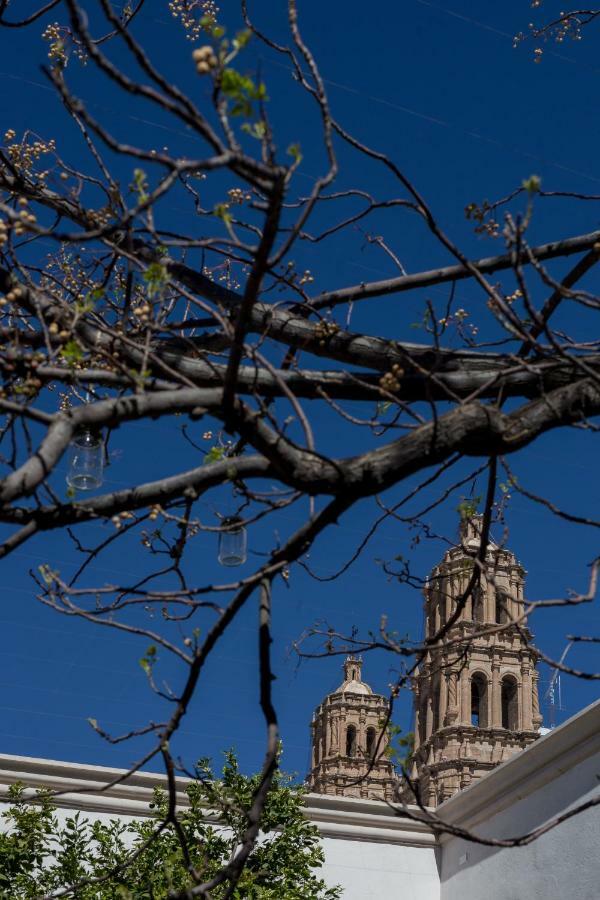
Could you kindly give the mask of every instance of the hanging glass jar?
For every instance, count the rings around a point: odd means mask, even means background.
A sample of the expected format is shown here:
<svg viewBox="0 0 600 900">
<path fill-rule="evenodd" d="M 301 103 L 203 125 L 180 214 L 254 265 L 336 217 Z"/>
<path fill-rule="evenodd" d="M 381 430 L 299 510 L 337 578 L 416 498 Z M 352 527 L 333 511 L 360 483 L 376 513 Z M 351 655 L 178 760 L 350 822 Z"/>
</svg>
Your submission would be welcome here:
<svg viewBox="0 0 600 900">
<path fill-rule="evenodd" d="M 244 564 L 247 558 L 247 532 L 240 519 L 236 517 L 229 517 L 223 519 L 219 536 L 218 557 L 218 562 L 224 566 L 238 566 Z"/>
<path fill-rule="evenodd" d="M 104 455 L 104 444 L 100 433 L 89 430 L 84 430 L 77 433 L 70 443 L 69 452 L 69 466 L 66 478 L 67 484 L 72 488 L 79 491 L 94 490 L 101 486 L 103 479 Z"/>
</svg>

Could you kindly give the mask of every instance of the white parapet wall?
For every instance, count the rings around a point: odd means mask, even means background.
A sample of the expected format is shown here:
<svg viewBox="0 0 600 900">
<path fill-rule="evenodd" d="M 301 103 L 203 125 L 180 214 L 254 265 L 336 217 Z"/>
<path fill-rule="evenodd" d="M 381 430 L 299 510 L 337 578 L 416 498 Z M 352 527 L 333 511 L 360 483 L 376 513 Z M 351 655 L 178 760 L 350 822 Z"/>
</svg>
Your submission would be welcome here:
<svg viewBox="0 0 600 900">
<path fill-rule="evenodd" d="M 558 816 L 593 799 L 600 799 L 600 701 L 542 737 L 534 744 L 440 806 L 437 811 L 443 820 L 487 838 L 514 838 L 550 823 Z M 551 829 L 526 846 L 515 848 L 485 846 L 447 835 L 441 836 L 441 900 L 594 900 L 600 899 L 600 806 L 594 806 Z"/>
<path fill-rule="evenodd" d="M 395 815 L 393 810 L 381 801 L 309 794 L 306 798 L 306 816 L 319 828 L 326 858 L 322 876 L 330 886 L 341 884 L 344 900 L 364 900 L 399 897 L 403 900 L 440 900 L 439 878 L 436 857 L 436 839 L 427 826 Z M 6 798 L 8 786 L 19 781 L 26 785 L 32 798 L 38 788 L 44 788 L 61 793 L 55 799 L 59 819 L 68 816 L 74 810 L 81 810 L 91 819 L 106 820 L 117 817 L 123 820 L 151 816 L 150 804 L 154 787 L 165 783 L 162 776 L 146 772 L 138 772 L 120 781 L 126 773 L 119 769 L 0 754 L 0 807 L 7 808 L 1 798 Z M 185 790 L 187 779 L 177 779 L 179 808 L 187 806 Z"/>
</svg>

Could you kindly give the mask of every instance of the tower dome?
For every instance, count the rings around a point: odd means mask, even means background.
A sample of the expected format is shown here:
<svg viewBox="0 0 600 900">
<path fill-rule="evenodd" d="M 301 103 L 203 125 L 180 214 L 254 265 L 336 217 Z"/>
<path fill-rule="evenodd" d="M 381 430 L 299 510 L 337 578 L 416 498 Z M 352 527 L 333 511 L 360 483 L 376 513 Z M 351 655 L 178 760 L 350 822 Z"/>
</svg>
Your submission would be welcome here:
<svg viewBox="0 0 600 900">
<path fill-rule="evenodd" d="M 372 688 L 362 680 L 361 676 L 362 664 L 362 658 L 352 656 L 348 656 L 344 663 L 344 681 L 335 693 L 341 692 L 345 693 L 362 694 L 373 694 Z"/>
</svg>

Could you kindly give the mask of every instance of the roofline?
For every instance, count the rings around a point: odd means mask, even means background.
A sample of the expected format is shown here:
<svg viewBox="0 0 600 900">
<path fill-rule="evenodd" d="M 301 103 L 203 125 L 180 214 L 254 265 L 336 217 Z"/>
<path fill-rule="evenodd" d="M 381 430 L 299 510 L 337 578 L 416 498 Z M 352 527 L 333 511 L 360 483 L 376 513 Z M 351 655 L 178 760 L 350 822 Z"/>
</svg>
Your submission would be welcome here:
<svg viewBox="0 0 600 900">
<path fill-rule="evenodd" d="M 600 699 L 537 740 L 521 752 L 513 756 L 462 791 L 445 801 L 437 808 L 436 812 L 446 823 L 466 828 L 472 828 L 487 820 L 556 779 L 565 772 L 565 759 L 569 769 L 595 754 L 600 753 Z M 440 839 L 441 844 L 452 839 L 452 835 L 443 834 Z"/>
<path fill-rule="evenodd" d="M 55 798 L 58 808 L 118 816 L 149 817 L 153 814 L 149 807 L 155 787 L 166 787 L 166 777 L 156 773 L 141 771 L 127 776 L 127 769 L 123 769 L 23 756 L 0 754 L 0 802 L 7 802 L 8 786 L 20 781 L 27 786 L 27 795 L 33 798 L 40 787 L 61 794 Z M 426 847 L 436 846 L 436 839 L 430 828 L 424 823 L 406 818 L 383 801 L 308 793 L 304 804 L 307 817 L 316 826 L 323 837 Z M 176 781 L 178 807 L 185 808 L 189 805 L 185 790 L 191 779 L 178 777 Z M 123 783 L 112 784 L 124 776 Z"/>
</svg>

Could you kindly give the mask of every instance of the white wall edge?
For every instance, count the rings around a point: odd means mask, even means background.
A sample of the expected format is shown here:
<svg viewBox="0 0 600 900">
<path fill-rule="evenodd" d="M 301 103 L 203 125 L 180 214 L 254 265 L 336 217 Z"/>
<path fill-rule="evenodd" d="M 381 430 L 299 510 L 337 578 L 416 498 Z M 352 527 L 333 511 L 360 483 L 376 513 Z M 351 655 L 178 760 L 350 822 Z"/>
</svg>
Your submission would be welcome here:
<svg viewBox="0 0 600 900">
<path fill-rule="evenodd" d="M 437 842 L 435 836 L 427 824 L 413 820 L 399 813 L 390 805 L 382 801 L 328 795 L 308 794 L 305 799 L 306 814 L 310 821 L 317 825 L 322 835 L 341 839 L 377 841 L 407 845 L 426 846 L 435 846 Z M 418 812 L 417 807 L 410 807 L 412 811 Z"/>
<path fill-rule="evenodd" d="M 59 808 L 115 816 L 149 817 L 153 814 L 149 807 L 155 786 L 166 787 L 165 776 L 149 772 L 137 772 L 129 776 L 121 783 L 113 785 L 112 782 L 127 774 L 127 770 L 27 757 L 0 754 L 0 802 L 7 803 L 9 785 L 20 782 L 27 786 L 26 796 L 34 798 L 37 790 L 43 788 L 57 795 L 54 801 Z M 308 819 L 317 826 L 323 837 L 427 847 L 435 846 L 436 838 L 427 825 L 397 814 L 393 808 L 383 801 L 314 794 L 307 794 L 305 800 L 305 812 Z M 189 782 L 187 778 L 177 778 L 177 806 L 183 809 L 188 805 L 185 789 Z"/>
<path fill-rule="evenodd" d="M 448 799 L 436 809 L 441 819 L 449 824 L 472 828 L 533 793 L 593 755 L 600 753 L 600 701 L 596 701 L 552 731 L 540 738 L 522 752 L 512 757 L 461 792 Z M 443 834 L 440 839 L 441 844 L 452 839 L 453 835 Z"/>
</svg>

